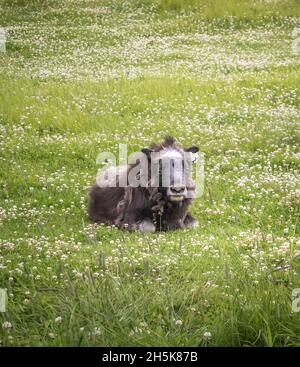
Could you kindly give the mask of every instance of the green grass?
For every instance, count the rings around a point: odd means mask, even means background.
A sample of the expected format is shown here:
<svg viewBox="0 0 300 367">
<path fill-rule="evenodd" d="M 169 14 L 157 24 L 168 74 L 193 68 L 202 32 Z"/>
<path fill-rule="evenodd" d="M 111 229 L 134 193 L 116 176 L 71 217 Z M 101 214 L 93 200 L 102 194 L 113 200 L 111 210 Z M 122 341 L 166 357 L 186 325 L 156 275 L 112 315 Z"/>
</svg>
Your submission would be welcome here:
<svg viewBox="0 0 300 367">
<path fill-rule="evenodd" d="M 299 24 L 299 1 L 209 1 L 160 0 L 110 1 L 6 1 L 0 1 L 1 25 L 8 30 L 7 53 L 0 53 L 0 288 L 6 288 L 9 297 L 7 312 L 0 314 L 0 339 L 2 345 L 27 346 L 300 346 L 300 313 L 292 313 L 292 289 L 300 288 L 299 237 L 299 159 L 300 56 L 292 52 L 291 31 Z M 172 134 L 184 145 L 198 145 L 205 156 L 205 194 L 195 201 L 191 210 L 200 222 L 199 229 L 153 234 L 131 233 L 91 224 L 87 216 L 87 193 L 97 174 L 96 158 L 99 152 L 108 150 L 118 154 L 118 143 L 127 143 L 130 153 Z M 5 321 L 13 326 L 7 330 Z"/>
<path fill-rule="evenodd" d="M 222 1 L 218 0 L 168 0 L 137 0 L 138 5 L 144 5 L 151 7 L 160 12 L 165 11 L 190 11 L 198 13 L 200 17 L 211 20 L 217 18 L 234 17 L 244 19 L 255 19 L 260 17 L 277 16 L 292 16 L 299 15 L 300 9 L 300 5 L 297 0 L 267 1 L 263 1 L 257 0 L 250 2 L 246 0 L 226 0 Z"/>
</svg>

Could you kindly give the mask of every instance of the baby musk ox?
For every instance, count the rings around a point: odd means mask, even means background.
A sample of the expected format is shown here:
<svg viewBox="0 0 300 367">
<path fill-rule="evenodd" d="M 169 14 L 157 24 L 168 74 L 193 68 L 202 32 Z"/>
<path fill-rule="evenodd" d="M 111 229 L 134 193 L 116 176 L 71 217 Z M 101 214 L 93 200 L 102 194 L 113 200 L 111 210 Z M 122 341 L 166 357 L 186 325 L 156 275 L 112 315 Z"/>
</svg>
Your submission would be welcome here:
<svg viewBox="0 0 300 367">
<path fill-rule="evenodd" d="M 195 185 L 192 179 L 191 165 L 199 149 L 195 146 L 185 149 L 176 143 L 172 137 L 168 137 L 159 145 L 155 145 L 141 150 L 139 158 L 132 164 L 116 167 L 106 168 L 97 179 L 97 183 L 93 186 L 89 195 L 89 215 L 92 221 L 114 226 L 131 231 L 138 230 L 144 232 L 164 231 L 196 227 L 199 223 L 188 213 L 188 208 L 192 202 L 195 195 Z"/>
</svg>

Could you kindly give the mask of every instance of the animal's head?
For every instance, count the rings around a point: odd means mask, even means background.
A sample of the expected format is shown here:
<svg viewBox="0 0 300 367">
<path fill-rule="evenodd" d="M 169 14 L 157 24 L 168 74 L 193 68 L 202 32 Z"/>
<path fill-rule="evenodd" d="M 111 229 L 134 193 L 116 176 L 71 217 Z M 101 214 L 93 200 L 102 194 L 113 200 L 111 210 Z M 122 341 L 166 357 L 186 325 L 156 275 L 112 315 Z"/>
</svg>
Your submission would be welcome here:
<svg viewBox="0 0 300 367">
<path fill-rule="evenodd" d="M 189 197 L 190 191 L 194 189 L 192 178 L 192 165 L 195 160 L 195 156 L 199 149 L 198 147 L 194 146 L 188 148 L 184 148 L 178 144 L 176 144 L 174 138 L 170 137 L 166 137 L 164 141 L 160 145 L 156 145 L 149 148 L 142 149 L 142 151 L 148 158 L 149 175 L 150 179 L 149 182 L 151 187 L 157 187 L 159 192 L 162 194 L 165 200 L 173 202 L 180 202 Z"/>
</svg>

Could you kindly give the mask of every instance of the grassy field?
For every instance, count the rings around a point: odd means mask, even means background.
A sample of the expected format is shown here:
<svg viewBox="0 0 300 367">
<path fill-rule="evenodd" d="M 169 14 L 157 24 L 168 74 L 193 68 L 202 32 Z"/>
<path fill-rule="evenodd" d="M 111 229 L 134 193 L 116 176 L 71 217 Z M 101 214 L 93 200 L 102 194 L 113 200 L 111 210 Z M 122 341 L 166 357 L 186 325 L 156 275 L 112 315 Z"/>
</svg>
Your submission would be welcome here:
<svg viewBox="0 0 300 367">
<path fill-rule="evenodd" d="M 300 346 L 300 313 L 292 312 L 292 289 L 300 288 L 299 181 L 300 54 L 292 51 L 292 30 L 300 25 L 300 2 L 295 0 L 242 1 L 152 0 L 112 1 L 0 0 L 0 27 L 7 29 L 6 53 L 0 53 L 0 288 L 6 288 L 8 295 L 7 313 L 0 313 L 0 344 L 7 346 Z M 97 173 L 96 156 L 101 151 L 118 152 L 118 143 L 127 143 L 130 151 L 135 151 L 172 133 L 181 144 L 199 146 L 205 157 L 205 194 L 194 202 L 192 211 L 201 224 L 198 229 L 152 234 L 131 233 L 91 224 L 87 216 L 87 192 Z"/>
</svg>

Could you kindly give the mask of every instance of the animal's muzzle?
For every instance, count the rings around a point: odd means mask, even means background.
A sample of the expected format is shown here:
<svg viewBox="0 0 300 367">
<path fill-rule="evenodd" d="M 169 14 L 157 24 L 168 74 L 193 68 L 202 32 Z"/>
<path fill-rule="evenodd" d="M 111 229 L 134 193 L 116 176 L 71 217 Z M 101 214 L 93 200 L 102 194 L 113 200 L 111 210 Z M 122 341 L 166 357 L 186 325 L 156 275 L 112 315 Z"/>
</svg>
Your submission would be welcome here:
<svg viewBox="0 0 300 367">
<path fill-rule="evenodd" d="M 170 201 L 180 201 L 184 199 L 187 195 L 187 188 L 185 187 L 176 187 L 172 186 L 167 189 L 167 195 Z"/>
</svg>

